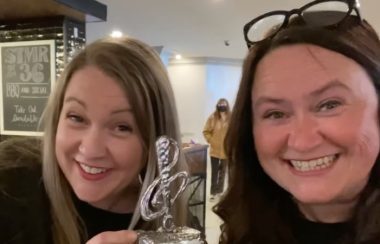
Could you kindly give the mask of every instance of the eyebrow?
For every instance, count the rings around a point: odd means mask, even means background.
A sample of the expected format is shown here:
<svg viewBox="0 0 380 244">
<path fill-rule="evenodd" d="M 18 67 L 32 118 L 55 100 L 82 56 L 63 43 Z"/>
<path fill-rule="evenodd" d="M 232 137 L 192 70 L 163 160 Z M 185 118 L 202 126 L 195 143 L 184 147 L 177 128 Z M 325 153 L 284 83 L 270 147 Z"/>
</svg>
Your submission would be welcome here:
<svg viewBox="0 0 380 244">
<path fill-rule="evenodd" d="M 329 90 L 335 88 L 342 88 L 347 91 L 351 92 L 351 89 L 343 83 L 338 80 L 333 80 L 322 87 L 315 90 L 310 93 L 311 96 L 316 97 L 320 96 L 320 95 Z M 259 107 L 262 104 L 266 103 L 279 104 L 283 104 L 288 102 L 284 99 L 280 99 L 266 96 L 262 96 L 255 102 L 254 107 L 255 108 Z"/>
<path fill-rule="evenodd" d="M 320 95 L 329 90 L 333 88 L 342 88 L 347 91 L 350 91 L 351 93 L 351 89 L 346 85 L 338 80 L 334 80 L 328 83 L 324 86 L 310 93 L 310 95 L 315 97 Z"/>
<path fill-rule="evenodd" d="M 288 103 L 283 99 L 279 99 L 266 96 L 260 96 L 262 97 L 258 97 L 260 98 L 255 102 L 253 107 L 256 108 L 262 105 L 263 104 L 268 103 L 277 104 L 281 104 Z"/>
<path fill-rule="evenodd" d="M 64 103 L 68 103 L 75 102 L 86 108 L 86 104 L 84 102 L 77 98 L 70 96 L 64 99 Z"/>
<path fill-rule="evenodd" d="M 86 104 L 81 100 L 75 97 L 69 96 L 71 97 L 67 97 L 64 101 L 64 103 L 76 102 L 77 103 L 84 107 L 86 110 Z M 118 110 L 114 110 L 110 113 L 113 114 L 123 113 L 125 112 L 132 113 L 132 109 L 128 107 L 127 108 L 117 109 Z"/>
</svg>

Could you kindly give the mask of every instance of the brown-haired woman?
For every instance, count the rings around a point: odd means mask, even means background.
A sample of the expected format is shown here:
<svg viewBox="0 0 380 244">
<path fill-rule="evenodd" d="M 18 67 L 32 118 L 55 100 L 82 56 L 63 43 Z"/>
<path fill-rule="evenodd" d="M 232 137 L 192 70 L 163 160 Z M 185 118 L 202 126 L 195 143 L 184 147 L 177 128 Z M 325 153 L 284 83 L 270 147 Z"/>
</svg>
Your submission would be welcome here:
<svg viewBox="0 0 380 244">
<path fill-rule="evenodd" d="M 222 98 L 218 100 L 216 106 L 215 111 L 211 114 L 207 120 L 203 130 L 203 134 L 206 140 L 210 146 L 210 152 L 209 150 L 211 165 L 211 177 L 210 196 L 210 200 L 213 201 L 215 197 L 221 195 L 223 191 L 224 187 L 224 183 L 226 172 L 226 156 L 223 144 L 227 130 L 230 118 L 230 109 L 229 104 L 227 99 Z"/>
<path fill-rule="evenodd" d="M 380 142 L 379 119 L 380 67 L 380 41 L 372 27 L 360 17 L 358 1 L 334 1 L 318 0 L 291 11 L 276 11 L 257 17 L 245 26 L 245 38 L 250 49 L 244 64 L 242 78 L 225 143 L 229 165 L 229 187 L 224 197 L 214 210 L 223 220 L 221 243 L 257 243 L 261 244 L 288 243 L 308 244 L 315 243 L 373 244 L 380 243 L 380 167 L 379 154 Z M 269 19 L 282 21 L 275 29 L 262 31 L 265 36 L 254 35 L 260 28 L 260 23 L 264 23 Z"/>
</svg>

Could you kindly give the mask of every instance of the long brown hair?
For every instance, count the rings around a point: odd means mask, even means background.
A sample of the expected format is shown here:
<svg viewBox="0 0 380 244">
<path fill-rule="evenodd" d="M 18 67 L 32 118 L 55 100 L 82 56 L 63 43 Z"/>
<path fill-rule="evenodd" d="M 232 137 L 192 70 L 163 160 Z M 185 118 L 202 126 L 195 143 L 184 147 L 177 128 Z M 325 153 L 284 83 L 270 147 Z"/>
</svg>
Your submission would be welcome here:
<svg viewBox="0 0 380 244">
<path fill-rule="evenodd" d="M 157 175 L 157 162 L 155 148 L 155 140 L 162 135 L 166 135 L 180 142 L 178 123 L 174 97 L 166 70 L 157 54 L 147 45 L 137 40 L 129 38 L 124 38 L 116 40 L 108 39 L 98 41 L 89 45 L 74 58 L 69 64 L 62 75 L 49 99 L 44 115 L 43 172 L 43 178 L 46 190 L 52 206 L 53 226 L 52 225 L 54 243 L 61 244 L 79 244 L 86 239 L 85 231 L 73 203 L 71 187 L 59 167 L 55 152 L 55 140 L 58 122 L 67 85 L 75 72 L 89 65 L 95 66 L 107 75 L 117 81 L 124 91 L 133 109 L 143 145 L 143 158 L 145 166 L 143 174 L 143 182 L 140 192 L 144 192 Z M 175 205 L 173 216 L 183 225 L 185 219 L 186 210 L 184 198 Z M 139 204 L 137 204 L 129 228 L 133 229 L 140 219 L 140 213 Z M 176 170 L 184 167 L 183 162 L 178 162 Z"/>
<path fill-rule="evenodd" d="M 257 153 L 253 142 L 252 123 L 251 91 L 257 66 L 261 59 L 272 50 L 280 46 L 304 43 L 316 45 L 342 54 L 354 60 L 365 69 L 371 78 L 378 95 L 380 91 L 380 42 L 375 30 L 365 21 L 358 23 L 357 17 L 349 17 L 339 28 L 331 29 L 311 27 L 296 21 L 287 28 L 279 32 L 274 38 L 255 45 L 249 52 L 244 62 L 242 77 L 225 142 L 225 146 L 229 164 L 229 185 L 226 195 L 214 208 L 215 213 L 224 221 L 220 243 L 227 243 L 231 244 L 240 243 L 296 243 L 291 228 L 291 220 L 298 211 L 291 199 L 290 194 L 277 185 L 263 170 L 259 163 Z M 378 158 L 373 169 L 368 183 L 361 196 L 353 215 L 351 226 L 353 231 L 347 237 L 344 243 L 380 243 L 380 198 L 378 193 L 380 185 L 380 163 Z"/>
</svg>

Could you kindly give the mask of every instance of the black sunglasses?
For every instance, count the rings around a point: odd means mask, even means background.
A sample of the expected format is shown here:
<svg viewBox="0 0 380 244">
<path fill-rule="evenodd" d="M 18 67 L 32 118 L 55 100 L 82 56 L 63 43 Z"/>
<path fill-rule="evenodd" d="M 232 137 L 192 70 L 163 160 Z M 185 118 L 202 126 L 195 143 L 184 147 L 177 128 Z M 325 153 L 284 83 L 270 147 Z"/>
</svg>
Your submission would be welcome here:
<svg viewBox="0 0 380 244">
<path fill-rule="evenodd" d="M 360 5 L 358 0 L 316 0 L 305 5 L 300 8 L 287 11 L 279 10 L 281 11 L 272 11 L 254 18 L 244 26 L 244 37 L 248 47 L 249 48 L 255 44 L 274 37 L 280 30 L 287 27 L 293 15 L 297 15 L 304 23 L 308 25 L 324 27 L 337 26 L 341 23 L 354 12 L 360 21 L 362 21 L 359 9 Z"/>
</svg>

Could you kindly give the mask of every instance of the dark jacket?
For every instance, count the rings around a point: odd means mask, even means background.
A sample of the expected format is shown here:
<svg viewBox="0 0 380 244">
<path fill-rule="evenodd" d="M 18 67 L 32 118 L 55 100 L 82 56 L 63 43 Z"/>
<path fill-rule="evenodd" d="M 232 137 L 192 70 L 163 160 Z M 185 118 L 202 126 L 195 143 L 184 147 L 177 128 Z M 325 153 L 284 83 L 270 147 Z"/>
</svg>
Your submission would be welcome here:
<svg viewBox="0 0 380 244">
<path fill-rule="evenodd" d="M 42 183 L 41 174 L 41 160 L 40 156 L 39 143 L 33 139 L 16 138 L 0 143 L 0 244 L 44 244 L 53 243 L 51 239 L 51 224 L 49 206 L 48 200 Z"/>
</svg>

